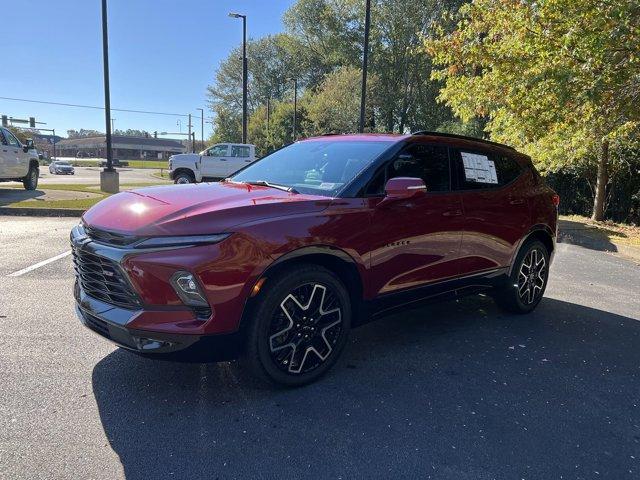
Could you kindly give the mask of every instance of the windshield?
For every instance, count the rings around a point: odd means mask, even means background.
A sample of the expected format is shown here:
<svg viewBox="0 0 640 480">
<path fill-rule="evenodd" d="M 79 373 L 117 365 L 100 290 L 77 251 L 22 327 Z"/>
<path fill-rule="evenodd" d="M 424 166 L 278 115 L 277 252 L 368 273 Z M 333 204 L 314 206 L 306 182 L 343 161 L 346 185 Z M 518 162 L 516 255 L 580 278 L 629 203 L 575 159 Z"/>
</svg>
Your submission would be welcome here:
<svg viewBox="0 0 640 480">
<path fill-rule="evenodd" d="M 64 161 L 59 161 L 55 162 L 56 165 L 65 166 L 69 166 L 70 164 L 68 162 Z"/>
<path fill-rule="evenodd" d="M 253 164 L 231 177 L 231 181 L 248 183 L 257 182 L 265 182 L 290 188 L 297 192 L 331 197 L 335 195 L 394 142 L 384 141 L 348 141 L 342 140 L 332 141 L 324 139 L 298 142 L 277 151 Z"/>
</svg>

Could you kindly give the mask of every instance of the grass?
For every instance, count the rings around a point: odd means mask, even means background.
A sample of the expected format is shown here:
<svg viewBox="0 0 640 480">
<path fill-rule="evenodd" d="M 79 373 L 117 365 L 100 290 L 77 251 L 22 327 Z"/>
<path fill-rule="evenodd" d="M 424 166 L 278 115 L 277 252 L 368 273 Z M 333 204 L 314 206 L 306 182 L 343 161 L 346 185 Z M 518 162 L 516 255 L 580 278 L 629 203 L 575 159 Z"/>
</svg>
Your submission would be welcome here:
<svg viewBox="0 0 640 480">
<path fill-rule="evenodd" d="M 72 191 L 79 192 L 91 193 L 97 196 L 91 198 L 60 200 L 53 200 L 47 201 L 30 199 L 15 203 L 10 206 L 13 208 L 48 208 L 55 209 L 59 208 L 68 209 L 80 209 L 85 210 L 93 206 L 100 201 L 110 196 L 110 194 L 98 191 L 99 185 L 71 184 L 57 184 L 55 185 L 45 185 L 39 189 L 44 190 Z M 119 186 L 121 191 L 136 188 L 154 186 L 154 184 L 144 183 L 132 183 Z M 14 186 L 9 187 L 21 189 L 23 187 Z"/>
<path fill-rule="evenodd" d="M 561 215 L 559 219 L 568 221 L 580 223 L 591 229 L 610 241 L 610 243 L 634 246 L 640 246 L 640 227 L 631 225 L 616 223 L 611 221 L 597 222 L 590 219 L 590 218 L 577 215 Z"/>
<path fill-rule="evenodd" d="M 123 162 L 128 162 L 128 166 L 134 168 L 142 168 L 163 169 L 168 169 L 168 161 L 148 160 L 123 160 Z"/>
</svg>

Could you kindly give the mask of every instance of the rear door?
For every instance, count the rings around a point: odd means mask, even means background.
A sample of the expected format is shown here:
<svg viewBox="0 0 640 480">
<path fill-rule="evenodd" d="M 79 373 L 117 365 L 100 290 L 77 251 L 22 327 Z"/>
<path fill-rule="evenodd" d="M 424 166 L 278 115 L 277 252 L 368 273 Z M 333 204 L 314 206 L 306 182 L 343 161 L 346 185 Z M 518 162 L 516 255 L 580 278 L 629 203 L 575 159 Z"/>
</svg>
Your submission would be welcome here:
<svg viewBox="0 0 640 480">
<path fill-rule="evenodd" d="M 465 226 L 462 239 L 461 256 L 461 268 L 463 274 L 472 274 L 508 266 L 517 243 L 527 232 L 530 225 L 530 213 L 528 204 L 527 185 L 523 174 L 524 170 L 516 160 L 506 153 L 490 150 L 454 149 L 452 153 L 455 176 L 455 188 L 461 195 L 465 216 Z"/>
<path fill-rule="evenodd" d="M 230 145 L 230 154 L 227 165 L 229 172 L 224 176 L 228 176 L 244 167 L 248 164 L 252 162 L 251 154 L 249 145 Z"/>
<path fill-rule="evenodd" d="M 229 152 L 229 144 L 221 144 L 219 145 L 214 145 L 207 150 L 207 155 L 202 156 L 201 165 L 201 169 L 203 177 L 212 177 L 221 178 L 226 176 L 226 172 L 228 169 L 227 164 Z"/>
<path fill-rule="evenodd" d="M 403 149 L 388 165 L 385 170 L 374 178 L 367 190 L 373 210 L 371 233 L 371 285 L 376 295 L 401 291 L 406 289 L 457 276 L 460 272 L 457 264 L 464 222 L 460 194 L 451 191 L 451 169 L 447 147 L 429 143 L 415 142 Z M 415 177 L 424 179 L 428 191 L 408 199 L 395 201 L 389 203 L 383 202 L 382 191 L 387 180 L 395 177 Z"/>
</svg>

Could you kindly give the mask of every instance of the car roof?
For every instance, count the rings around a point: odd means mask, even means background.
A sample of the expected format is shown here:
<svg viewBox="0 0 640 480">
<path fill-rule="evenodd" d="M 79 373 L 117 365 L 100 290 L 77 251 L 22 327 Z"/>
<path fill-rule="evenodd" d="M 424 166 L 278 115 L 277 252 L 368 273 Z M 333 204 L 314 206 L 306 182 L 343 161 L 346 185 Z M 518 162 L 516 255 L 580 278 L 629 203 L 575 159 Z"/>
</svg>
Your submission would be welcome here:
<svg viewBox="0 0 640 480">
<path fill-rule="evenodd" d="M 525 157 L 526 156 L 516 151 L 513 147 L 483 139 L 461 135 L 437 132 L 425 131 L 419 131 L 412 134 L 380 133 L 344 134 L 335 134 L 331 133 L 319 136 L 311 137 L 300 141 L 384 141 L 397 143 L 404 141 L 409 142 L 423 140 L 445 144 L 445 145 L 472 149 L 479 148 L 486 150 L 501 151 L 504 153 L 514 154 Z"/>
</svg>

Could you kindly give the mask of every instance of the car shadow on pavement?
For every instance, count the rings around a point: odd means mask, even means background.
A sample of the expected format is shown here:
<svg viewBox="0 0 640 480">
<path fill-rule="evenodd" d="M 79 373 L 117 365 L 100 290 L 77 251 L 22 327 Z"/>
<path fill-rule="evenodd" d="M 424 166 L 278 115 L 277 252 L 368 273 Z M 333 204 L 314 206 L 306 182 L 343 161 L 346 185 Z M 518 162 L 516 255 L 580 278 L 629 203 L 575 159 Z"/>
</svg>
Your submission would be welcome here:
<svg viewBox="0 0 640 480">
<path fill-rule="evenodd" d="M 604 228 L 600 226 L 598 230 L 582 223 L 568 220 L 560 220 L 559 224 L 557 241 L 561 243 L 566 243 L 579 246 L 593 250 L 611 252 L 618 252 L 617 246 L 609 240 L 603 232 Z M 620 236 L 621 234 L 610 229 L 610 232 Z"/>
<path fill-rule="evenodd" d="M 42 196 L 46 193 L 41 190 L 28 190 L 13 188 L 0 188 L 0 206 L 7 206 L 21 201 L 37 199 L 37 198 Z"/>
<path fill-rule="evenodd" d="M 527 316 L 504 315 L 489 298 L 476 296 L 402 312 L 354 330 L 341 360 L 328 375 L 315 384 L 297 389 L 280 389 L 264 386 L 251 379 L 236 363 L 210 364 L 184 364 L 144 359 L 122 350 L 116 350 L 94 366 L 93 388 L 105 434 L 121 461 L 127 479 L 170 478 L 438 478 L 454 479 L 523 478 L 592 478 L 632 478 L 637 475 L 640 444 L 640 321 L 568 302 L 545 298 L 535 312 Z"/>
</svg>

